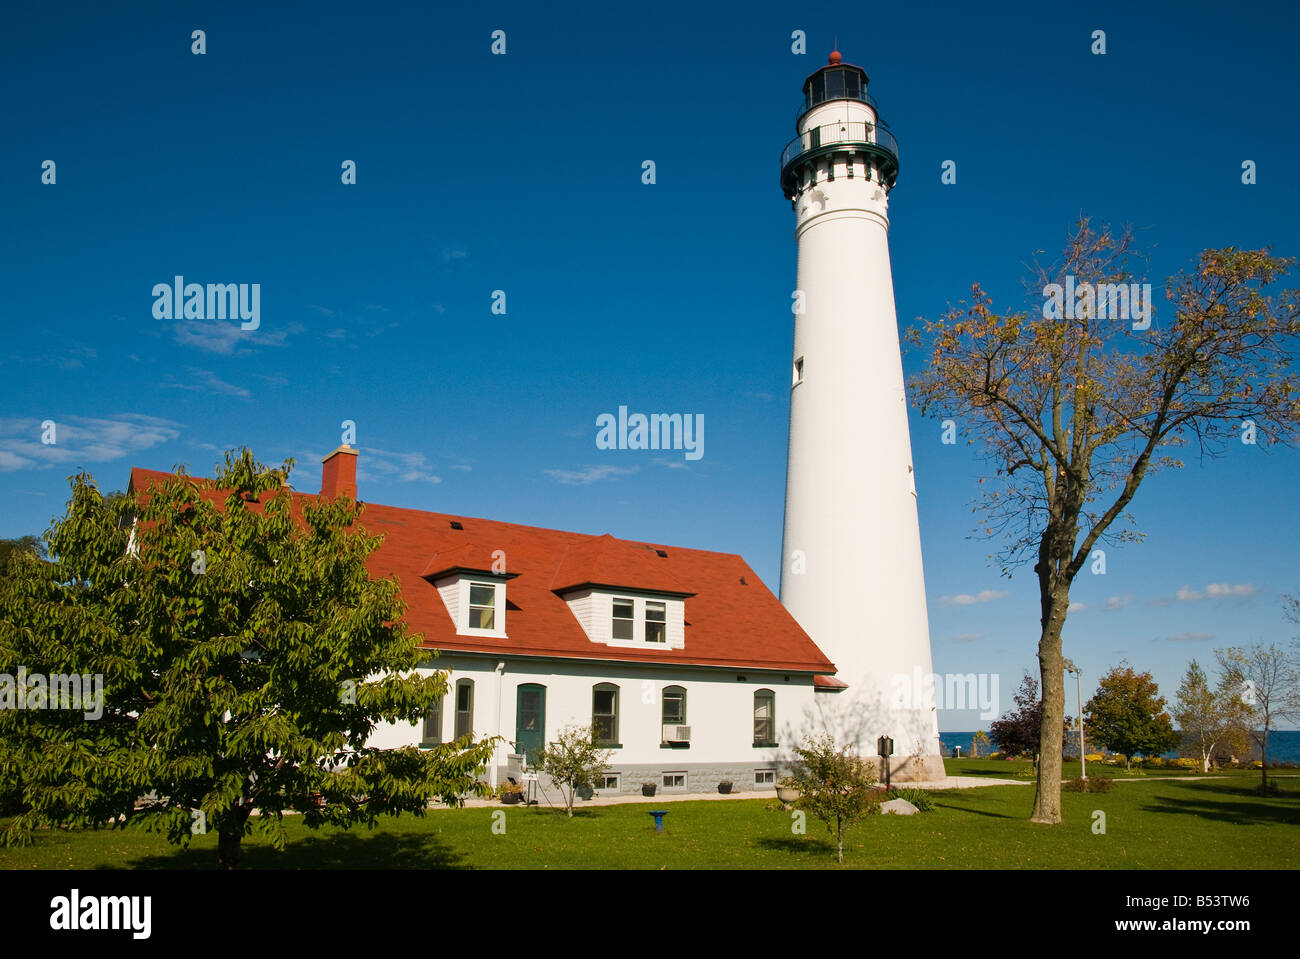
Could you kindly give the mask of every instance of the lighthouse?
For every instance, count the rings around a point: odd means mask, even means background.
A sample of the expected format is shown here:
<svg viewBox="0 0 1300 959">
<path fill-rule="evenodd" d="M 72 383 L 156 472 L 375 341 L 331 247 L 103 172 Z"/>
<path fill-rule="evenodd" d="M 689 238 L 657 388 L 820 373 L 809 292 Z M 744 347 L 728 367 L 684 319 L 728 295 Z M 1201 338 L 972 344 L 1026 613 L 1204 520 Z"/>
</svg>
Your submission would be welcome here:
<svg viewBox="0 0 1300 959">
<path fill-rule="evenodd" d="M 804 82 L 794 137 L 781 156 L 781 188 L 794 209 L 797 257 L 789 437 L 780 594 L 782 603 L 833 662 L 846 689 L 819 697 L 825 722 L 839 735 L 855 739 L 860 755 L 875 756 L 879 736 L 893 738 L 893 778 L 923 780 L 942 779 L 917 507 L 903 375 L 888 248 L 888 199 L 899 171 L 897 144 L 868 93 L 865 70 L 843 62 L 838 51 Z"/>
</svg>

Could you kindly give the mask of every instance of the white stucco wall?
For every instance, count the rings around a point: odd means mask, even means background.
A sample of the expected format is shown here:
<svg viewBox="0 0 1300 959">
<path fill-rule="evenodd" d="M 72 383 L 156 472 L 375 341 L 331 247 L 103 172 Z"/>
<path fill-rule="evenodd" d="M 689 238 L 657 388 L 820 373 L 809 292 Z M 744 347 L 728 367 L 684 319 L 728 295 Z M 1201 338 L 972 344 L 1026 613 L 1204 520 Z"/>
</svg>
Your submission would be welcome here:
<svg viewBox="0 0 1300 959">
<path fill-rule="evenodd" d="M 821 726 L 810 675 L 679 667 L 643 667 L 633 664 L 561 662 L 442 654 L 436 661 L 436 669 L 449 672 L 449 691 L 442 710 L 443 741 L 452 740 L 455 720 L 454 691 L 456 681 L 467 677 L 475 682 L 473 727 L 476 738 L 499 734 L 513 743 L 516 733 L 517 686 L 533 682 L 546 687 L 545 738 L 552 742 L 561 727 L 571 724 L 591 725 L 593 685 L 611 682 L 619 687 L 618 747 L 611 760 L 611 769 L 630 766 L 694 767 L 703 764 L 751 764 L 757 769 L 787 758 L 805 733 Z M 686 722 L 692 729 L 690 748 L 661 748 L 662 689 L 674 684 L 687 691 Z M 753 747 L 753 696 L 761 688 L 775 692 L 776 749 Z M 378 726 L 368 744 L 386 749 L 421 743 L 421 724 L 393 723 Z M 504 744 L 495 755 L 492 780 L 514 747 Z"/>
</svg>

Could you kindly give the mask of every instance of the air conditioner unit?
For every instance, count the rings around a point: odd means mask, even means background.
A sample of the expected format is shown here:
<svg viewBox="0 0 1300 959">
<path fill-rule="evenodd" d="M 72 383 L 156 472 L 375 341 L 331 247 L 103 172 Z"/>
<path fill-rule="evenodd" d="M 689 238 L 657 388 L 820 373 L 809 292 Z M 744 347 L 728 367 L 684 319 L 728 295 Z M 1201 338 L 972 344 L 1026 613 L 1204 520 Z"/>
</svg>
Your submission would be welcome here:
<svg viewBox="0 0 1300 959">
<path fill-rule="evenodd" d="M 687 725 L 664 725 L 662 728 L 662 740 L 665 742 L 682 742 L 689 743 L 691 738 L 691 727 Z"/>
</svg>

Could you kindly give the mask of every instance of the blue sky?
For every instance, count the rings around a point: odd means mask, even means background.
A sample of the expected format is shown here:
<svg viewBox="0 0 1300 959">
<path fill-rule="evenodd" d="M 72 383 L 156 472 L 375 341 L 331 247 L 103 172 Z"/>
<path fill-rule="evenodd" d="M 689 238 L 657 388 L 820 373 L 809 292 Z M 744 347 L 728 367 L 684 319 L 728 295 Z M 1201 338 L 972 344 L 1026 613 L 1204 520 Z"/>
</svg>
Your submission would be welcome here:
<svg viewBox="0 0 1300 959">
<path fill-rule="evenodd" d="M 299 489 L 318 489 L 320 457 L 339 443 L 341 420 L 356 421 L 363 500 L 740 553 L 775 591 L 779 568 L 795 258 L 791 212 L 778 187 L 778 154 L 791 137 L 801 82 L 838 40 L 846 61 L 861 64 L 900 144 L 901 174 L 891 200 L 891 247 L 900 325 L 938 315 L 979 281 L 1001 307 L 1024 307 L 1023 266 L 1037 250 L 1056 251 L 1077 215 L 1135 226 L 1156 287 L 1206 247 L 1233 245 L 1300 253 L 1293 6 L 1265 4 L 1228 18 L 1217 4 L 1097 4 L 1072 12 L 1018 4 L 790 8 L 789 4 L 606 6 L 595 16 L 522 5 L 325 4 L 281 9 L 273 4 L 10 5 L 0 37 L 7 116 L 0 161 L 5 340 L 0 348 L 0 537 L 42 531 L 66 501 L 66 476 L 85 466 L 107 490 L 124 487 L 131 465 L 209 474 L 223 449 L 248 444 L 265 462 L 295 456 Z M 1211 663 L 1215 646 L 1291 639 L 1277 596 L 1300 588 L 1293 546 L 1300 534 L 1292 493 L 1300 454 L 1245 446 L 1148 482 L 1133 505 L 1147 542 L 1109 552 L 1106 576 L 1081 576 L 1064 642 L 1090 683 L 1120 659 L 1152 671 L 1171 700 L 1188 659 Z M 913 411 L 913 439 L 936 672 L 998 672 L 1005 703 L 1034 657 L 1039 609 L 1031 571 L 1000 579 L 968 509 L 982 464 Z M 261 326 L 154 319 L 152 287 L 179 274 L 196 283 L 261 283 Z M 705 456 L 596 449 L 595 418 L 618 409 L 704 415 Z M 60 424 L 55 447 L 39 443 L 41 421 Z M 207 54 L 191 54 L 191 30 L 206 30 Z M 1090 54 L 1092 30 L 1106 30 L 1107 54 Z M 807 31 L 808 55 L 791 53 L 793 30 Z M 340 184 L 342 161 L 356 161 L 357 185 Z M 957 184 L 940 184 L 942 161 L 957 162 Z M 506 291 L 507 314 L 490 313 L 492 290 Z M 489 53 L 495 29 L 506 31 L 507 55 Z M 40 184 L 44 160 L 57 162 L 57 184 Z M 974 728 L 969 716 L 947 715 L 943 729 Z M 1245 159 L 1257 163 L 1258 183 L 1240 183 Z M 656 184 L 641 183 L 642 161 L 656 162 Z"/>
</svg>

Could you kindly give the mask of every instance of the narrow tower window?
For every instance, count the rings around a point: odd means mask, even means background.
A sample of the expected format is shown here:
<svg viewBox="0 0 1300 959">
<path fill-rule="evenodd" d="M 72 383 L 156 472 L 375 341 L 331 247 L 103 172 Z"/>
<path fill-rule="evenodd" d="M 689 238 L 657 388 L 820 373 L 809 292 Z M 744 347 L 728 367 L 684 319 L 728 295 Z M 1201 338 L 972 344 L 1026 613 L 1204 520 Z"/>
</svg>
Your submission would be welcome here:
<svg viewBox="0 0 1300 959">
<path fill-rule="evenodd" d="M 803 381 L 804 365 L 804 358 L 800 357 L 794 361 L 792 386 L 796 386 Z"/>
</svg>

